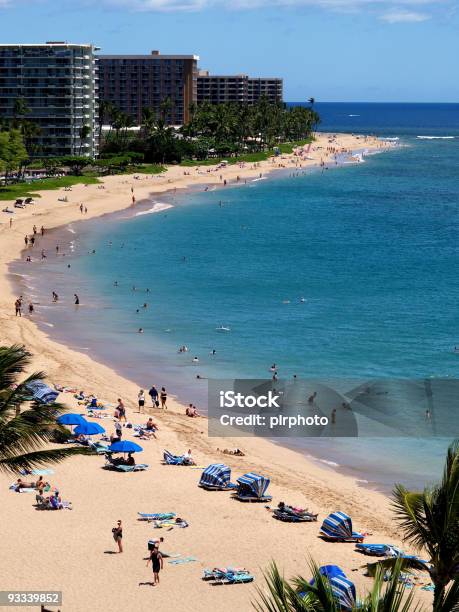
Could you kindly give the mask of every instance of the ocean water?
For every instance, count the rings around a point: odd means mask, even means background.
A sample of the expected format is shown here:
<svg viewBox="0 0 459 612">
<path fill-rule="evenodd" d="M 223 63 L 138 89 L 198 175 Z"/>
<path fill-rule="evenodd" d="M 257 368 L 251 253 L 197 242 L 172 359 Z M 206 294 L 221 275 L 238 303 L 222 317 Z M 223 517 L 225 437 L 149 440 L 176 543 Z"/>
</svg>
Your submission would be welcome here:
<svg viewBox="0 0 459 612">
<path fill-rule="evenodd" d="M 365 164 L 337 166 L 324 171 L 314 169 L 293 178 L 288 172 L 236 187 L 162 195 L 136 209 L 61 230 L 48 236 L 49 256 L 45 263 L 15 266 L 14 271 L 26 273 L 24 291 L 36 296 L 39 322 L 50 334 L 106 361 L 147 389 L 152 382 L 205 409 L 208 378 L 245 378 L 270 377 L 269 366 L 276 362 L 280 376 L 346 380 L 385 378 L 456 378 L 459 373 L 459 355 L 452 350 L 459 341 L 459 239 L 459 104 L 317 104 L 323 130 L 374 134 L 398 139 L 398 149 L 366 157 Z M 392 438 L 377 439 L 288 439 L 288 444 L 338 469 L 343 469 L 374 486 L 387 489 L 397 480 L 416 487 L 439 478 L 448 440 L 436 439 Z M 451 438 L 458 434 L 457 407 L 451 406 Z M 61 295 L 57 306 L 49 302 L 52 288 Z M 57 241 L 66 257 L 50 256 Z M 81 306 L 76 310 L 72 305 L 73 292 L 80 294 Z M 188 345 L 189 353 L 178 354 L 178 346 Z"/>
</svg>

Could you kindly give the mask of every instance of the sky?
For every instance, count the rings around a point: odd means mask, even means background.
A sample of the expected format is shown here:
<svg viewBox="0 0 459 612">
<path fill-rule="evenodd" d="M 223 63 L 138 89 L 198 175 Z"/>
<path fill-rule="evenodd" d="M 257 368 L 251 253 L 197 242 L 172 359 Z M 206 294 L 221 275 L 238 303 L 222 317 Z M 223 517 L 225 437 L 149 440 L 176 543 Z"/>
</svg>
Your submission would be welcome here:
<svg viewBox="0 0 459 612">
<path fill-rule="evenodd" d="M 0 0 L 0 43 L 43 42 L 50 40 L 94 43 L 102 48 L 101 53 L 149 54 L 154 48 L 164 53 L 195 54 L 200 57 L 200 67 L 217 74 L 247 73 L 253 76 L 272 76 L 284 78 L 284 97 L 286 101 L 304 101 L 313 96 L 317 101 L 459 102 L 459 81 L 457 67 L 459 52 L 459 0 Z"/>
</svg>

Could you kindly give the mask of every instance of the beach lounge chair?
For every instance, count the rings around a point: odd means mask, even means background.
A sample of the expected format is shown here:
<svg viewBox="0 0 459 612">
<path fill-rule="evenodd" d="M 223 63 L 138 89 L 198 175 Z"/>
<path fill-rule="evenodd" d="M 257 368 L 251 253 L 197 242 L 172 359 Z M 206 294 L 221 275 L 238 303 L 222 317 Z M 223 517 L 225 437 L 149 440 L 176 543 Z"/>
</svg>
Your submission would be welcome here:
<svg viewBox="0 0 459 612">
<path fill-rule="evenodd" d="M 105 466 L 109 469 L 112 469 L 116 471 L 125 472 L 131 472 L 144 471 L 148 469 L 150 465 L 144 464 L 138 464 L 133 466 L 125 465 L 115 465 L 111 463 Z"/>
<path fill-rule="evenodd" d="M 356 602 L 356 590 L 354 584 L 349 580 L 347 578 L 341 568 L 335 565 L 326 565 L 319 568 L 320 574 L 328 579 L 334 597 L 340 608 L 343 612 L 354 609 Z M 303 596 L 306 600 L 308 597 L 308 593 L 300 593 L 300 596 Z M 314 585 L 315 580 L 311 580 L 310 584 Z"/>
<path fill-rule="evenodd" d="M 236 489 L 236 485 L 230 482 L 231 474 L 231 468 L 224 464 L 211 464 L 203 471 L 198 485 L 202 488 L 213 491 L 228 491 Z"/>
<path fill-rule="evenodd" d="M 213 570 L 204 570 L 203 580 L 211 581 L 215 584 L 238 584 L 252 582 L 254 578 L 247 570 L 243 569 L 221 568 L 216 568 Z"/>
<path fill-rule="evenodd" d="M 108 446 L 103 444 L 100 442 L 95 442 L 89 439 L 88 444 L 89 448 L 96 452 L 98 454 L 106 454 L 108 450 Z"/>
<path fill-rule="evenodd" d="M 318 515 L 309 512 L 305 509 L 296 508 L 287 505 L 281 502 L 277 508 L 273 512 L 273 517 L 279 520 L 286 522 L 310 522 L 317 521 Z"/>
<path fill-rule="evenodd" d="M 183 456 L 178 456 L 174 455 L 167 450 L 164 450 L 163 455 L 164 464 L 169 465 L 190 465 L 190 463 L 188 459 L 182 455 Z"/>
<path fill-rule="evenodd" d="M 176 514 L 174 513 L 144 513 L 138 512 L 139 519 L 138 520 L 146 521 L 151 522 L 149 521 L 162 520 L 169 520 L 175 518 Z"/>
<path fill-rule="evenodd" d="M 360 533 L 354 532 L 352 529 L 352 521 L 349 516 L 342 512 L 336 512 L 329 515 L 324 521 L 320 530 L 320 536 L 325 539 L 330 541 L 345 542 L 363 542 L 365 535 Z"/>
<path fill-rule="evenodd" d="M 356 551 L 369 556 L 384 557 L 395 557 L 403 554 L 402 551 L 392 545 L 382 544 L 372 544 L 356 543 Z"/>
<path fill-rule="evenodd" d="M 246 502 L 266 502 L 272 500 L 272 496 L 265 494 L 270 482 L 269 478 L 253 473 L 247 473 L 237 479 L 237 489 L 233 496 L 236 499 Z"/>
<path fill-rule="evenodd" d="M 248 570 L 245 568 L 234 568 L 230 567 L 226 568 L 227 567 L 223 568 L 213 568 L 212 570 L 208 569 L 204 569 L 204 574 L 203 572 L 202 580 L 207 581 L 220 579 L 223 574 L 229 573 L 238 574 L 236 573 L 245 574 L 249 574 Z"/>
</svg>

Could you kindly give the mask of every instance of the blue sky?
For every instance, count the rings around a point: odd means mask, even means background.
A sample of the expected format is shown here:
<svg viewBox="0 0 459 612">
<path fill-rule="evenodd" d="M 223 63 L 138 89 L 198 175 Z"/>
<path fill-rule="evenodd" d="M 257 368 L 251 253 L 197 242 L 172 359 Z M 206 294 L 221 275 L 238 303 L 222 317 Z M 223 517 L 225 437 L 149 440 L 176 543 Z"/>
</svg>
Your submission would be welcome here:
<svg viewBox="0 0 459 612">
<path fill-rule="evenodd" d="M 457 72 L 459 12 L 456 0 L 0 0 L 0 42 L 42 42 L 48 40 L 66 40 L 70 42 L 94 42 L 106 53 L 149 53 L 153 48 L 165 53 L 193 53 L 199 55 L 201 67 L 216 73 L 233 73 L 244 72 L 255 75 L 284 77 L 286 101 L 301 101 L 313 96 L 319 101 L 417 101 L 459 102 L 459 80 Z"/>
</svg>

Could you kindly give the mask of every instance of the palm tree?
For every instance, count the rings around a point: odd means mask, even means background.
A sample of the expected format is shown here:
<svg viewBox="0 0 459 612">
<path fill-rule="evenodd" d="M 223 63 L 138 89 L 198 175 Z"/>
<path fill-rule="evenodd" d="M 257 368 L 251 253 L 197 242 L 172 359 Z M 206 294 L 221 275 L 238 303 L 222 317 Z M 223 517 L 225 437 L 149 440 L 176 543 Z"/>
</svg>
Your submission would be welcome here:
<svg viewBox="0 0 459 612">
<path fill-rule="evenodd" d="M 257 587 L 259 600 L 253 603 L 253 607 L 259 612 L 341 612 L 342 608 L 334 594 L 328 578 L 320 573 L 319 568 L 314 562 L 310 561 L 310 567 L 313 580 L 313 584 L 300 576 L 293 579 L 291 584 L 281 575 L 276 564 L 273 561 L 264 576 L 267 586 L 267 592 Z M 384 572 L 381 568 L 377 573 L 372 589 L 369 593 L 361 597 L 352 610 L 363 612 L 415 612 L 421 609 L 414 602 L 414 591 L 407 593 L 403 585 L 400 581 L 401 566 L 399 561 L 394 568 L 388 582 L 384 583 Z"/>
<path fill-rule="evenodd" d="M 405 535 L 405 540 L 420 550 L 424 549 L 429 553 L 431 566 L 430 577 L 435 587 L 434 598 L 434 610 L 439 610 L 449 601 L 450 610 L 459 605 L 459 441 L 457 440 L 448 449 L 442 481 L 436 486 L 425 489 L 422 493 L 412 492 L 400 484 L 396 485 L 393 496 L 393 505 L 396 515 L 396 519 Z M 448 584 L 454 582 L 447 591 Z"/>
<path fill-rule="evenodd" d="M 30 470 L 37 467 L 60 462 L 70 456 L 76 454 L 87 453 L 87 448 L 81 447 L 68 447 L 55 449 L 47 448 L 47 444 L 52 440 L 56 430 L 66 432 L 65 428 L 59 425 L 56 420 L 63 411 L 63 407 L 57 403 L 45 405 L 34 401 L 30 402 L 30 392 L 27 388 L 28 384 L 37 381 L 43 381 L 45 375 L 41 372 L 34 372 L 18 383 L 18 376 L 23 374 L 30 364 L 31 354 L 22 346 L 15 345 L 8 347 L 4 346 L 0 347 L 0 472 L 15 473 L 22 469 Z M 28 407 L 23 411 L 20 406 L 28 402 Z"/>
</svg>

